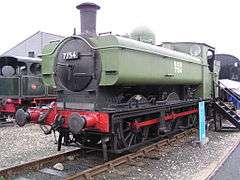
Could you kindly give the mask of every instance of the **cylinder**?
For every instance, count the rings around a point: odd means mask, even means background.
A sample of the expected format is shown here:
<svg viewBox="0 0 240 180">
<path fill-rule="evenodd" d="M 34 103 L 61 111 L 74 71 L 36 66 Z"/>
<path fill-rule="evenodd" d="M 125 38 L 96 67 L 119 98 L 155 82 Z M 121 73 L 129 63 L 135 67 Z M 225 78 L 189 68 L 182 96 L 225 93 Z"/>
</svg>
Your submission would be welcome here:
<svg viewBox="0 0 240 180">
<path fill-rule="evenodd" d="M 83 3 L 79 5 L 76 8 L 80 10 L 80 14 L 81 20 L 80 25 L 81 23 L 81 35 L 86 36 L 92 37 L 96 36 L 96 13 L 99 8 L 100 10 L 100 6 L 97 5 L 93 3 Z"/>
</svg>

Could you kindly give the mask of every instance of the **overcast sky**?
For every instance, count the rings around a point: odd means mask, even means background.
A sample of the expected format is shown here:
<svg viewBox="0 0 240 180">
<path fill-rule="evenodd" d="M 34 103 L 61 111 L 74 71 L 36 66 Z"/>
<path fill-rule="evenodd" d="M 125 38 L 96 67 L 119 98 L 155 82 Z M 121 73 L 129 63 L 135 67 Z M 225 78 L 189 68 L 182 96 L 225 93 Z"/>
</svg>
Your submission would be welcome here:
<svg viewBox="0 0 240 180">
<path fill-rule="evenodd" d="M 157 43 L 168 41 L 188 41 L 203 42 L 216 47 L 217 53 L 228 53 L 240 58 L 240 4 L 239 0 L 117 0 L 87 0 L 87 1 L 96 3 L 101 6 L 97 16 L 97 33 L 111 31 L 115 34 L 123 34 L 130 33 L 136 26 L 148 26 L 156 35 L 157 39 Z M 80 22 L 79 13 L 75 6 L 86 1 L 80 0 L 7 0 L 2 0 L 0 3 L 0 54 L 7 50 L 39 30 L 60 35 L 67 36 L 73 34 L 73 28 L 76 27 L 78 33 L 80 28 Z"/>
</svg>

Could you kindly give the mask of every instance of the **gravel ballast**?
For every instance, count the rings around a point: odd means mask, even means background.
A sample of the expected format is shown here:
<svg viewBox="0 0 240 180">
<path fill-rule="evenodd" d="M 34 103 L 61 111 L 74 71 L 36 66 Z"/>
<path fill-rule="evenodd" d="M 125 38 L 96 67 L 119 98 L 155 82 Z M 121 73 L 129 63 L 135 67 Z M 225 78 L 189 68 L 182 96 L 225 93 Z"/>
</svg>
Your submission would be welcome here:
<svg viewBox="0 0 240 180">
<path fill-rule="evenodd" d="M 17 126 L 11 127 L 4 127 L 0 128 L 0 169 L 16 165 L 38 159 L 48 156 L 53 155 L 58 153 L 53 134 L 47 135 L 44 134 L 38 125 L 29 124 L 21 128 Z M 64 152 L 70 150 L 77 149 L 73 147 L 66 147 L 62 146 L 62 150 L 59 152 Z"/>
<path fill-rule="evenodd" d="M 217 167 L 220 162 L 224 157 L 229 150 L 239 142 L 240 133 L 236 132 L 220 132 L 215 132 L 209 131 L 208 134 L 209 140 L 208 144 L 201 148 L 194 143 L 193 143 L 196 138 L 196 135 L 188 138 L 186 141 L 178 143 L 163 149 L 158 152 L 154 152 L 145 157 L 137 159 L 135 162 L 119 166 L 112 170 L 107 173 L 98 176 L 94 179 L 135 179 L 133 180 L 148 179 L 181 180 L 202 180 L 207 178 L 213 170 Z"/>
<path fill-rule="evenodd" d="M 157 152 L 153 152 L 145 157 L 136 159 L 136 160 L 130 163 L 119 166 L 106 173 L 97 176 L 93 179 L 146 179 L 182 179 L 187 180 L 194 179 L 205 179 L 215 168 L 230 149 L 239 142 L 240 136 L 240 132 L 217 132 L 208 131 L 209 143 L 201 148 L 194 143 L 197 137 L 196 135 L 187 138 L 181 142 L 176 143 L 161 149 Z M 57 154 L 58 152 L 53 135 L 46 136 L 41 130 L 38 125 L 27 125 L 22 128 L 16 126 L 12 127 L 1 128 L 0 135 L 1 150 L 0 153 L 0 169 L 3 168 L 42 158 L 51 155 Z M 61 152 L 77 149 L 73 147 L 64 147 L 63 145 Z"/>
</svg>

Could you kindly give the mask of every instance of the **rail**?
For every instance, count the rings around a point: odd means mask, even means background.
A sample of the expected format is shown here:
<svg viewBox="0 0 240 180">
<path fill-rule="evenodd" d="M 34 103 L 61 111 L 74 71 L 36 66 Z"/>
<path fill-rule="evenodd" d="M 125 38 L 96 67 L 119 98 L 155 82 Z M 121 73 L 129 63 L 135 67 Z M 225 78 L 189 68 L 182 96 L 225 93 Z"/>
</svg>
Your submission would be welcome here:
<svg viewBox="0 0 240 180">
<path fill-rule="evenodd" d="M 155 151 L 162 147 L 170 145 L 170 144 L 175 142 L 178 140 L 182 139 L 187 136 L 196 132 L 197 130 L 194 128 L 193 128 L 189 130 L 175 135 L 171 138 L 163 140 L 158 142 L 142 148 L 136 152 L 122 156 L 118 158 L 107 162 L 101 165 L 96 166 L 92 168 L 69 176 L 64 179 L 67 180 L 90 179 L 93 177 L 101 173 L 105 172 L 114 168 L 115 167 L 128 162 L 132 161 L 138 157 L 146 156 L 149 152 Z"/>
<path fill-rule="evenodd" d="M 10 176 L 12 176 L 20 172 L 20 171 L 33 170 L 37 170 L 46 165 L 59 162 L 66 160 L 67 157 L 70 156 L 78 155 L 82 150 L 81 149 L 77 149 L 75 150 L 66 152 L 51 156 L 36 160 L 25 163 L 18 165 L 6 168 L 0 169 L 0 177 L 2 176 L 6 178 Z"/>
<path fill-rule="evenodd" d="M 125 155 L 119 157 L 115 159 L 109 161 L 102 164 L 91 167 L 90 168 L 65 177 L 64 178 L 68 180 L 77 179 L 88 179 L 95 176 L 112 169 L 113 168 L 122 164 L 132 161 L 138 157 L 144 157 L 150 152 L 159 150 L 159 148 L 170 145 L 176 142 L 185 138 L 189 135 L 196 133 L 197 129 L 193 128 L 177 134 L 171 137 L 142 148 L 135 152 Z M 48 165 L 53 165 L 54 163 L 66 161 L 68 156 L 76 156 L 84 150 L 82 149 L 78 149 L 76 150 L 75 150 L 59 154 L 34 161 L 18 165 L 3 169 L 0 169 L 0 178 L 2 176 L 9 179 L 15 175 L 19 174 L 28 170 L 33 171 L 35 172 Z"/>
<path fill-rule="evenodd" d="M 229 95 L 236 97 L 239 102 L 240 100 L 240 95 L 236 93 L 227 87 L 222 83 L 221 83 L 219 80 L 217 84 L 216 82 L 214 83 L 218 85 L 216 86 L 220 89 L 219 90 L 221 89 Z M 221 88 L 221 84 L 223 87 L 224 88 Z"/>
</svg>

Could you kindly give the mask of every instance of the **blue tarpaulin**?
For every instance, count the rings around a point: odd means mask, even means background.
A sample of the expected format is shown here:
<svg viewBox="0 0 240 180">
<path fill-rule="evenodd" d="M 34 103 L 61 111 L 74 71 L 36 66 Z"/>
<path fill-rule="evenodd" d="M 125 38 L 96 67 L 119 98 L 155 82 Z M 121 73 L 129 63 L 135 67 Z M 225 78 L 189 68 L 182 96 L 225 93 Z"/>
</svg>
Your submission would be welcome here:
<svg viewBox="0 0 240 180">
<path fill-rule="evenodd" d="M 239 99 L 237 99 L 233 96 L 232 95 L 228 95 L 228 101 L 232 102 L 236 108 L 236 109 L 240 109 L 240 101 L 237 100 Z"/>
</svg>

